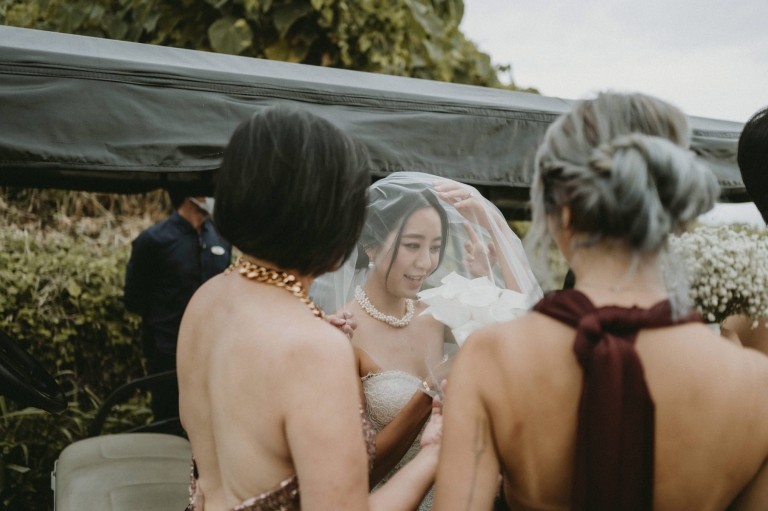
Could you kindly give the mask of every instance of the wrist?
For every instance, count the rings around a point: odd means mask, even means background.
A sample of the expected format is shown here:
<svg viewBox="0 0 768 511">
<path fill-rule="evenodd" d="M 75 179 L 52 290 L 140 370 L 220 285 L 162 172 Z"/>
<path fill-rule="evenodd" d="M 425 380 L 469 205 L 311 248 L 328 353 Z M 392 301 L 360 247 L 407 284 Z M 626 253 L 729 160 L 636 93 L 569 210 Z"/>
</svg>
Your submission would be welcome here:
<svg viewBox="0 0 768 511">
<path fill-rule="evenodd" d="M 438 462 L 440 449 L 440 444 L 429 444 L 421 447 L 418 456 L 422 458 L 423 462 L 431 466 L 433 465 L 436 467 Z"/>
</svg>

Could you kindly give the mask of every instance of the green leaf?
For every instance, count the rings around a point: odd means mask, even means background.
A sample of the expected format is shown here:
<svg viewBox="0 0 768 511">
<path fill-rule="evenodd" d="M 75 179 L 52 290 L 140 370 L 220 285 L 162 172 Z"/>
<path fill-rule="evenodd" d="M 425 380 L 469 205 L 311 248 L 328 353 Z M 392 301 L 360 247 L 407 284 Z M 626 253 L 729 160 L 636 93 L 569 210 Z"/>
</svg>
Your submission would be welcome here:
<svg viewBox="0 0 768 511">
<path fill-rule="evenodd" d="M 67 291 L 71 297 L 76 298 L 80 296 L 82 292 L 82 290 L 80 286 L 73 280 L 71 280 L 67 285 Z"/>
<path fill-rule="evenodd" d="M 414 18 L 427 34 L 433 37 L 438 37 L 443 33 L 444 25 L 443 21 L 436 15 L 431 7 L 431 4 L 427 5 L 420 0 L 402 0 L 409 7 Z"/>
<path fill-rule="evenodd" d="M 265 54 L 268 59 L 288 62 L 299 63 L 303 62 L 309 52 L 311 45 L 311 41 L 300 40 L 297 45 L 292 45 L 287 41 L 282 39 L 273 45 L 265 49 Z"/>
<path fill-rule="evenodd" d="M 212 5 L 214 8 L 219 9 L 225 5 L 229 0 L 205 0 L 208 4 Z"/>
<path fill-rule="evenodd" d="M 444 53 L 442 49 L 437 45 L 426 39 L 423 42 L 424 46 L 426 49 L 430 59 L 434 63 L 440 63 L 444 58 Z"/>
<path fill-rule="evenodd" d="M 283 38 L 292 25 L 299 19 L 314 11 L 312 5 L 302 0 L 298 0 L 286 5 L 281 6 L 275 9 L 273 23 L 281 38 Z"/>
<path fill-rule="evenodd" d="M 32 28 L 36 22 L 39 15 L 39 10 L 37 5 L 33 2 L 29 4 L 16 4 L 6 11 L 6 23 L 9 25 L 24 28 Z"/>
<path fill-rule="evenodd" d="M 464 0 L 449 0 L 450 2 L 452 13 L 457 27 L 461 22 L 463 18 L 465 9 Z"/>
<path fill-rule="evenodd" d="M 122 40 L 128 32 L 129 25 L 117 16 L 107 16 L 103 19 L 102 25 L 109 38 L 114 39 Z"/>
<path fill-rule="evenodd" d="M 211 46 L 216 52 L 232 54 L 236 55 L 252 45 L 253 35 L 251 29 L 246 20 L 242 18 L 238 19 L 231 17 L 225 17 L 213 23 L 208 30 L 208 35 Z"/>
<path fill-rule="evenodd" d="M 244 9 L 246 18 L 250 19 L 254 21 L 258 21 L 261 16 L 260 8 L 260 4 L 259 0 L 243 0 Z"/>
<path fill-rule="evenodd" d="M 84 22 L 90 10 L 84 5 L 80 3 L 65 2 L 64 0 L 59 0 L 51 4 L 46 14 L 46 20 L 60 32 L 69 33 L 74 33 L 77 28 Z"/>
<path fill-rule="evenodd" d="M 358 40 L 358 46 L 361 52 L 367 52 L 370 47 L 372 46 L 372 42 L 370 36 L 366 34 L 362 34 Z"/>
<path fill-rule="evenodd" d="M 8 463 L 9 464 L 5 464 L 5 468 L 24 474 L 30 471 L 30 467 L 24 467 L 19 465 Z"/>
<path fill-rule="evenodd" d="M 160 10 L 149 13 L 145 18 L 143 24 L 143 28 L 148 32 L 153 32 L 156 28 L 158 22 L 161 16 Z"/>
</svg>

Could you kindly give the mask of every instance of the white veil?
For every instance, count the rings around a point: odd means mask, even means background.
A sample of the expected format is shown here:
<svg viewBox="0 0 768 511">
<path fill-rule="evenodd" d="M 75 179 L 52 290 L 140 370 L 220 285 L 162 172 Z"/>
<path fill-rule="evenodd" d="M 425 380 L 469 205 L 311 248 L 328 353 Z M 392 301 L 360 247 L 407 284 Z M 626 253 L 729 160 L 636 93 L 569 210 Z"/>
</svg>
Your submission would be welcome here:
<svg viewBox="0 0 768 511">
<path fill-rule="evenodd" d="M 405 238 L 398 239 L 410 218 L 417 219 L 416 211 L 433 208 L 438 214 L 423 222 L 431 223 L 436 234 L 440 235 L 439 254 L 436 245 L 429 246 L 435 270 L 415 285 L 422 305 L 418 307 L 422 314 L 430 313 L 453 332 L 453 343 L 449 334 L 444 337 L 450 342 L 443 345 L 443 361 L 447 362 L 470 333 L 485 324 L 512 319 L 523 313 L 543 296 L 529 264 L 520 240 L 511 229 L 497 208 L 470 186 L 424 173 L 398 172 L 373 184 L 369 189 L 369 204 L 363 229 L 356 248 L 348 259 L 338 270 L 318 277 L 310 290 L 313 301 L 328 314 L 345 312 L 354 299 L 357 286 L 364 288 L 369 277 L 373 275 L 368 255 L 374 248 L 376 263 L 388 267 L 385 285 L 404 277 L 388 273 L 395 261 L 401 259 L 399 247 L 404 251 L 410 250 Z M 376 361 L 382 370 L 401 370 L 400 364 L 394 363 L 392 357 L 381 358 L 379 340 L 353 337 L 352 342 Z M 449 364 L 431 356 L 424 360 L 431 377 L 431 388 L 436 388 L 447 373 Z M 498 305 L 507 305 L 501 313 L 494 314 Z M 424 342 L 415 335 L 413 343 Z"/>
</svg>

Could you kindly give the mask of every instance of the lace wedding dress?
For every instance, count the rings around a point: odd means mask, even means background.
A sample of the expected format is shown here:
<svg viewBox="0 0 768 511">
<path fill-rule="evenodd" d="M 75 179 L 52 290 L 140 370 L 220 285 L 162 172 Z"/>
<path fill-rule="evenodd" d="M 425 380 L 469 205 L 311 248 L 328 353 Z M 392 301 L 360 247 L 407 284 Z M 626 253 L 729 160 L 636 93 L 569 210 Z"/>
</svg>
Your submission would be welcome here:
<svg viewBox="0 0 768 511">
<path fill-rule="evenodd" d="M 402 371 L 389 370 L 370 374 L 362 378 L 362 383 L 366 401 L 366 415 L 371 428 L 376 434 L 389 424 L 404 407 L 421 387 L 421 379 L 416 376 Z M 421 432 L 403 458 L 374 489 L 374 491 L 386 482 L 401 468 L 419 453 Z M 430 511 L 433 503 L 433 489 L 429 490 L 417 511 Z"/>
</svg>

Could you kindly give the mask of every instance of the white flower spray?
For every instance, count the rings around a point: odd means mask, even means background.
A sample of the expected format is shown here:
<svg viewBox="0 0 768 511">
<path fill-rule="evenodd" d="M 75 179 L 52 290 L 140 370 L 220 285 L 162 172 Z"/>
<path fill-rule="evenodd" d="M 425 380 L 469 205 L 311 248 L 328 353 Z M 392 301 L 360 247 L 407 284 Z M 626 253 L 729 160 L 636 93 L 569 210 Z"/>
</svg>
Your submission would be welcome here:
<svg viewBox="0 0 768 511">
<path fill-rule="evenodd" d="M 749 229 L 724 226 L 700 226 L 679 236 L 670 236 L 669 243 L 670 252 L 679 257 L 689 272 L 690 286 L 690 295 L 696 309 L 705 321 L 712 323 L 720 323 L 730 315 L 742 314 L 754 319 L 756 327 L 758 319 L 768 317 L 768 236 Z"/>
<path fill-rule="evenodd" d="M 419 292 L 418 299 L 429 307 L 422 314 L 430 314 L 436 319 L 450 328 L 459 346 L 461 346 L 470 334 L 481 327 L 495 323 L 514 319 L 527 313 L 531 305 L 530 299 L 524 294 L 514 291 L 497 287 L 486 277 L 481 277 L 470 280 L 453 272 L 441 280 L 442 286 Z"/>
</svg>

